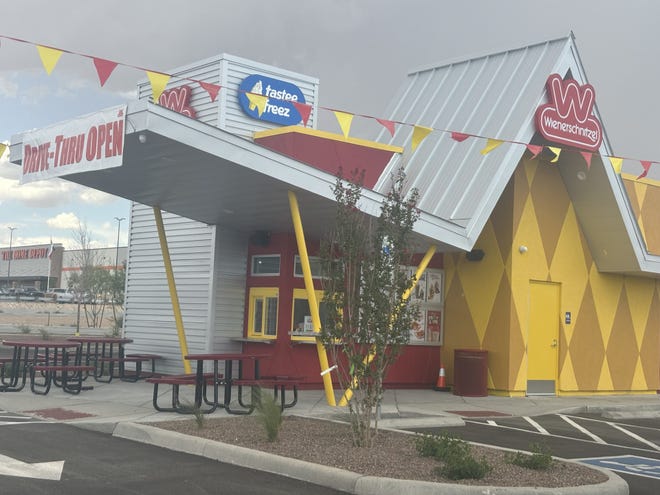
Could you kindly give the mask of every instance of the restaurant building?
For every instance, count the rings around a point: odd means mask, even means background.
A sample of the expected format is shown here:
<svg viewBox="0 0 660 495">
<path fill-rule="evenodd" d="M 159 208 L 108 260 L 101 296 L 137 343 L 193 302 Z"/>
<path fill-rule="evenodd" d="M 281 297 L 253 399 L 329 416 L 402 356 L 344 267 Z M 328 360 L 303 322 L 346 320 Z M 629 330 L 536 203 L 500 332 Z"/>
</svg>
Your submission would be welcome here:
<svg viewBox="0 0 660 495">
<path fill-rule="evenodd" d="M 486 371 L 484 391 L 502 395 L 594 393 L 656 393 L 660 372 L 660 231 L 652 216 L 660 201 L 656 182 L 619 173 L 595 103 L 595 89 L 589 85 L 572 35 L 520 48 L 411 72 L 383 115 L 384 129 L 370 141 L 317 130 L 319 80 L 224 54 L 172 71 L 170 82 L 155 105 L 150 80 L 138 84 L 138 100 L 71 122 L 13 137 L 10 160 L 23 166 L 24 176 L 38 175 L 30 154 L 58 136 L 97 140 L 103 128 L 106 142 L 87 157 L 93 167 L 63 177 L 75 182 L 133 200 L 130 221 L 124 330 L 134 341 L 130 350 L 163 354 L 162 372 L 182 372 L 185 352 L 257 351 L 271 356 L 262 362 L 263 374 L 304 376 L 310 386 L 326 385 L 310 318 L 309 295 L 322 293 L 315 262 L 319 243 L 334 218 L 333 186 L 338 168 L 367 170 L 360 210 L 367 216 L 377 216 L 393 170 L 404 164 L 410 186 L 420 191 L 420 218 L 413 229 L 418 260 L 433 255 L 414 294 L 423 311 L 403 354 L 386 378 L 388 387 L 431 387 L 443 367 L 449 384 L 465 378 L 454 374 L 461 351 L 468 349 Z M 312 288 L 304 281 L 296 214 L 300 214 L 306 249 L 311 257 Z"/>
</svg>

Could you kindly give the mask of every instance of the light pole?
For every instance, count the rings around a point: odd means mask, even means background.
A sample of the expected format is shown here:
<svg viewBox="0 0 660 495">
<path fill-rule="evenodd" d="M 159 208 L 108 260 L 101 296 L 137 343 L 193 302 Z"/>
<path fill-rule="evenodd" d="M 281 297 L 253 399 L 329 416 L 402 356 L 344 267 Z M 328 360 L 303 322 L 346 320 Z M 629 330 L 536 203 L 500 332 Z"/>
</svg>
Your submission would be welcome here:
<svg viewBox="0 0 660 495">
<path fill-rule="evenodd" d="M 123 217 L 114 217 L 114 218 L 118 223 L 117 235 L 116 248 L 115 270 L 115 274 L 118 270 L 118 262 L 119 246 L 120 230 L 121 222 L 126 219 Z"/>
<path fill-rule="evenodd" d="M 7 227 L 10 231 L 9 251 L 8 264 L 7 278 L 7 282 L 8 288 L 10 285 L 10 277 L 11 261 L 13 257 L 12 253 L 12 249 L 13 231 L 17 229 L 17 227 Z"/>
</svg>

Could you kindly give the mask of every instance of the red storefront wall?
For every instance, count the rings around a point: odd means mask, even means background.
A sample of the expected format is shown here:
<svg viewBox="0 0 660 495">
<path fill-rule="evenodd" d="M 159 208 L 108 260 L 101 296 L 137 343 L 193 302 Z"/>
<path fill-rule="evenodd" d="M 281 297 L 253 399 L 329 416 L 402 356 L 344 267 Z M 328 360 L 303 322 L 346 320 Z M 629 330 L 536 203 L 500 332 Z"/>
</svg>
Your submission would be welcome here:
<svg viewBox="0 0 660 495">
<path fill-rule="evenodd" d="M 246 301 L 245 320 L 247 328 L 248 317 L 247 310 L 251 287 L 279 287 L 279 301 L 277 338 L 268 342 L 249 341 L 244 344 L 244 350 L 269 356 L 261 361 L 261 372 L 263 376 L 304 376 L 307 388 L 323 388 L 317 351 L 313 342 L 301 342 L 291 338 L 293 289 L 304 289 L 304 278 L 294 276 L 294 260 L 298 252 L 294 235 L 287 233 L 276 233 L 270 235 L 267 245 L 250 244 L 248 270 L 250 270 L 252 255 L 280 255 L 280 275 L 269 277 L 248 275 L 246 287 Z M 440 363 L 440 346 L 411 345 L 406 347 L 402 355 L 389 371 L 385 382 L 387 386 L 402 388 L 432 387 L 436 384 Z M 318 251 L 318 243 L 308 243 L 309 255 L 314 256 Z M 436 255 L 431 266 L 441 269 L 441 257 Z M 321 290 L 320 281 L 314 280 L 316 290 Z M 328 356 L 332 366 L 332 357 L 329 351 Z M 418 263 L 421 255 L 413 262 Z"/>
</svg>

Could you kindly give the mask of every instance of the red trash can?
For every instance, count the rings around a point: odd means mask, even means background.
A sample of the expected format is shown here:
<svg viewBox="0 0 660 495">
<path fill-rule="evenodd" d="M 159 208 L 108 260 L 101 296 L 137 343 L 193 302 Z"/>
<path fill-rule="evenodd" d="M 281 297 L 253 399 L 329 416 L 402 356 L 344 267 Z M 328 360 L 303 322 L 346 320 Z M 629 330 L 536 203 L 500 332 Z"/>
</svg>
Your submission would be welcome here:
<svg viewBox="0 0 660 495">
<path fill-rule="evenodd" d="M 453 394 L 458 396 L 477 397 L 487 396 L 487 351 L 475 349 L 455 349 L 454 356 L 454 381 Z"/>
</svg>

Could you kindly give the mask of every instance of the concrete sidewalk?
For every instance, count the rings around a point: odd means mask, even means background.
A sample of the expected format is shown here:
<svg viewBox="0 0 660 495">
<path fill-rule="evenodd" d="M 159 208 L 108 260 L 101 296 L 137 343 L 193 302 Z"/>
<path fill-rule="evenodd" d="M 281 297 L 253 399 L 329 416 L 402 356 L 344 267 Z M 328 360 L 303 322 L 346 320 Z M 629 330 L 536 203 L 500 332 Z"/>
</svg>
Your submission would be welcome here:
<svg viewBox="0 0 660 495">
<path fill-rule="evenodd" d="M 187 418 L 173 413 L 160 413 L 154 410 L 152 403 L 153 386 L 145 382 L 129 383 L 114 380 L 109 384 L 92 382 L 94 389 L 70 396 L 56 387 L 46 396 L 34 395 L 27 386 L 23 391 L 0 393 L 0 410 L 37 416 L 44 419 L 69 423 L 122 437 L 184 451 L 250 467 L 271 466 L 273 472 L 284 472 L 293 477 L 302 477 L 307 481 L 346 490 L 350 493 L 431 493 L 440 488 L 437 483 L 414 483 L 368 477 L 346 472 L 340 476 L 337 469 L 314 465 L 301 470 L 299 461 L 288 463 L 286 459 L 268 454 L 189 437 L 137 424 Z M 660 398 L 655 395 L 584 396 L 576 397 L 458 397 L 449 392 L 438 392 L 431 390 L 389 390 L 385 394 L 380 414 L 380 426 L 384 428 L 402 428 L 464 425 L 463 418 L 509 415 L 516 416 L 532 416 L 550 413 L 593 411 L 616 417 L 627 415 L 660 416 Z M 323 390 L 305 390 L 299 392 L 298 404 L 285 413 L 327 419 L 341 419 L 347 415 L 345 408 L 328 407 Z M 609 483 L 579 490 L 573 489 L 564 493 L 627 493 L 627 485 L 615 474 Z M 471 493 L 470 488 L 463 485 L 445 485 L 442 493 Z M 490 493 L 527 493 L 523 490 L 491 488 Z M 183 400 L 192 400 L 192 387 L 184 387 L 182 391 Z M 221 408 L 209 417 L 228 416 Z M 535 493 L 562 493 L 556 489 L 545 491 L 536 489 Z M 163 400 L 167 400 L 170 391 L 165 387 Z M 483 492 L 483 487 L 474 487 L 476 493 Z"/>
</svg>

